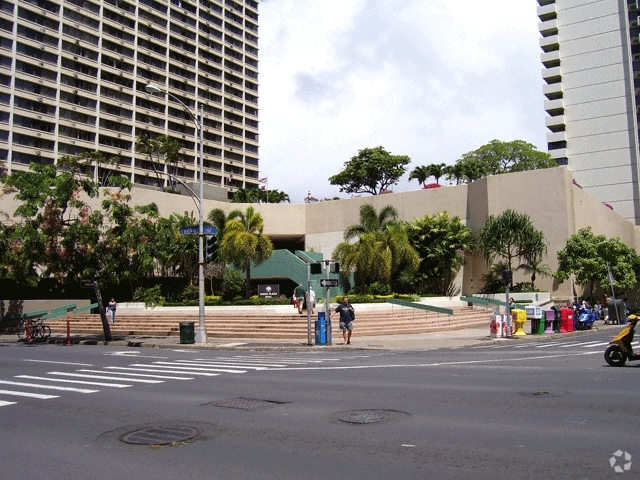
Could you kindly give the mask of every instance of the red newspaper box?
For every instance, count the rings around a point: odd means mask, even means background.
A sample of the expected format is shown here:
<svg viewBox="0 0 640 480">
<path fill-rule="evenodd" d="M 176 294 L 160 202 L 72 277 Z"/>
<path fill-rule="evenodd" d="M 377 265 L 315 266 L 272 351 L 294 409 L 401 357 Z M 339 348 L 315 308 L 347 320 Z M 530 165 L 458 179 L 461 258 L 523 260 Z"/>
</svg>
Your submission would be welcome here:
<svg viewBox="0 0 640 480">
<path fill-rule="evenodd" d="M 565 333 L 573 331 L 573 313 L 574 315 L 573 309 L 564 307 L 560 309 L 560 333 Z"/>
</svg>

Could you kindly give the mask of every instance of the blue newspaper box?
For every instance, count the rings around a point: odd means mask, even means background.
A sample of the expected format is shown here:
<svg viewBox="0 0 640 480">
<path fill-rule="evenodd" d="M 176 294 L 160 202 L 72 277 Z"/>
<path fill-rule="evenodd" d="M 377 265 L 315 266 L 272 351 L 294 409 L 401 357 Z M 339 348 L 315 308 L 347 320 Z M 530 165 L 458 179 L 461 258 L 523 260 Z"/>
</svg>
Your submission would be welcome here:
<svg viewBox="0 0 640 480">
<path fill-rule="evenodd" d="M 315 345 L 327 345 L 327 324 L 326 319 L 325 312 L 318 312 L 318 318 L 315 322 Z"/>
</svg>

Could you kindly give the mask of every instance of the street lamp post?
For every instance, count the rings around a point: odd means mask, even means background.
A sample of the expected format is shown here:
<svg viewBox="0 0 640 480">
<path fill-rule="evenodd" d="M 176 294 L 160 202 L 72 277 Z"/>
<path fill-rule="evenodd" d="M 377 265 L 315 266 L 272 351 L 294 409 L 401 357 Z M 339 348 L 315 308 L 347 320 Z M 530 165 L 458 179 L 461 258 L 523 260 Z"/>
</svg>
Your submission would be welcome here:
<svg viewBox="0 0 640 480">
<path fill-rule="evenodd" d="M 195 333 L 195 343 L 207 343 L 207 332 L 205 322 L 204 291 L 204 249 L 203 245 L 204 241 L 203 224 L 203 183 L 204 178 L 203 173 L 203 106 L 201 103 L 199 109 L 200 121 L 180 99 L 168 91 L 152 84 L 147 84 L 144 89 L 149 93 L 164 93 L 180 104 L 193 120 L 199 133 L 199 195 L 198 199 L 199 209 L 198 260 L 199 294 L 199 321 Z"/>
</svg>

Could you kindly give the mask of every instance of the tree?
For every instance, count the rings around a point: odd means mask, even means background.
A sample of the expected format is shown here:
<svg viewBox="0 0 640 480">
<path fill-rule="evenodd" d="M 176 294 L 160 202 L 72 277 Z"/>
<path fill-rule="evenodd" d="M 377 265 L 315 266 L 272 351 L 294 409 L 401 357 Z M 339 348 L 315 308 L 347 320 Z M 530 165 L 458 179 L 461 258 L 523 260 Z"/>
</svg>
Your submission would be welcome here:
<svg viewBox="0 0 640 480">
<path fill-rule="evenodd" d="M 531 237 L 527 238 L 522 253 L 523 262 L 517 268 L 522 270 L 526 273 L 531 275 L 531 289 L 535 291 L 535 281 L 538 276 L 544 276 L 544 277 L 552 275 L 552 271 L 548 265 L 542 263 L 543 259 L 547 254 L 547 245 L 544 239 L 542 232 L 536 231 Z"/>
<path fill-rule="evenodd" d="M 273 254 L 273 246 L 269 238 L 263 234 L 264 223 L 261 215 L 250 206 L 245 212 L 235 211 L 230 214 L 225 226 L 223 239 L 220 248 L 223 257 L 245 272 L 245 297 L 250 299 L 251 266 L 252 262 L 257 265 L 261 264 Z"/>
<path fill-rule="evenodd" d="M 560 282 L 564 282 L 573 274 L 577 284 L 587 287 L 587 297 L 591 299 L 596 286 L 605 289 L 612 287 L 621 291 L 635 287 L 640 259 L 634 250 L 623 243 L 617 238 L 607 240 L 606 236 L 593 234 L 590 226 L 582 229 L 568 238 L 565 247 L 556 254 L 559 262 L 558 270 L 552 275 Z M 607 265 L 608 263 L 615 281 L 611 284 L 609 280 Z"/>
<path fill-rule="evenodd" d="M 464 225 L 458 216 L 451 218 L 447 211 L 431 215 L 427 215 L 409 224 L 407 228 L 409 240 L 417 252 L 420 258 L 420 265 L 411 281 L 419 292 L 447 295 L 450 290 L 450 286 L 455 276 L 464 263 L 464 254 L 473 249 L 474 241 L 472 230 Z"/>
<path fill-rule="evenodd" d="M 439 179 L 446 174 L 447 165 L 443 163 L 439 163 L 441 164 L 431 164 L 427 166 L 429 176 L 433 176 L 435 179 L 437 184 L 439 185 Z"/>
<path fill-rule="evenodd" d="M 290 203 L 290 199 L 287 193 L 276 190 L 263 190 L 260 188 L 240 188 L 234 193 L 232 203 L 256 203 L 260 202 L 269 203 L 283 203 L 285 202 Z"/>
<path fill-rule="evenodd" d="M 149 161 L 148 165 L 154 171 L 157 181 L 159 187 L 163 187 L 165 183 L 164 175 L 169 175 L 172 184 L 176 180 L 177 166 L 180 156 L 181 143 L 165 135 L 158 136 L 157 139 L 151 139 L 145 135 L 141 135 L 136 138 L 135 146 L 136 152 L 141 153 L 147 156 Z M 170 165 L 174 167 L 174 171 L 172 174 L 169 169 Z"/>
<path fill-rule="evenodd" d="M 393 155 L 381 146 L 373 148 L 367 148 L 360 150 L 357 156 L 352 157 L 350 161 L 345 162 L 343 171 L 329 178 L 330 185 L 340 185 L 340 191 L 350 194 L 367 193 L 374 195 L 379 194 L 398 182 L 399 178 L 406 172 L 406 167 L 411 161 L 408 156 L 400 155 Z"/>
<path fill-rule="evenodd" d="M 509 209 L 497 216 L 491 215 L 485 222 L 477 235 L 477 248 L 482 257 L 490 267 L 497 260 L 503 260 L 509 270 L 514 270 L 514 262 L 517 260 L 521 262 L 527 258 L 540 257 L 546 253 L 546 245 L 542 232 L 535 229 L 528 215 L 519 213 Z"/>
<path fill-rule="evenodd" d="M 400 269 L 412 271 L 418 267 L 419 259 L 417 254 L 409 242 L 404 225 L 397 221 L 397 210 L 391 206 L 386 206 L 378 213 L 371 204 L 363 204 L 360 208 L 360 224 L 348 227 L 344 232 L 344 242 L 336 246 L 332 256 L 342 264 L 343 271 L 355 274 L 356 281 L 360 286 L 361 292 L 365 293 L 367 284 L 375 281 L 390 282 L 392 275 Z M 356 243 L 349 243 L 353 238 L 357 238 Z"/>
<path fill-rule="evenodd" d="M 530 143 L 520 140 L 505 142 L 497 140 L 493 140 L 473 151 L 463 154 L 461 158 L 457 160 L 455 165 L 446 168 L 447 179 L 456 180 L 456 183 L 468 183 L 490 175 L 555 167 L 557 163 L 548 153 L 539 151 Z"/>
<path fill-rule="evenodd" d="M 431 175 L 428 167 L 423 165 L 414 168 L 410 173 L 408 180 L 416 179 L 424 188 L 426 181 Z"/>
</svg>

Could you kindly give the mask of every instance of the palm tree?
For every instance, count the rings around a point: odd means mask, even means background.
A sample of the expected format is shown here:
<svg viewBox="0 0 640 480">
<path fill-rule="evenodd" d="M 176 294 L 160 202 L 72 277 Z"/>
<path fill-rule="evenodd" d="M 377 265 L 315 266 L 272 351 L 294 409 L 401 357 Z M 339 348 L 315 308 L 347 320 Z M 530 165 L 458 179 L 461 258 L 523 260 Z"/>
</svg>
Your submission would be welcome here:
<svg viewBox="0 0 640 480">
<path fill-rule="evenodd" d="M 233 211 L 229 215 L 224 228 L 224 234 L 220 248 L 223 258 L 227 259 L 237 267 L 243 269 L 245 273 L 245 297 L 250 299 L 251 266 L 252 262 L 257 265 L 261 264 L 273 254 L 273 246 L 271 240 L 263 234 L 264 222 L 262 216 L 249 206 L 244 213 L 238 210 Z"/>
<path fill-rule="evenodd" d="M 389 282 L 393 273 L 402 268 L 409 270 L 415 270 L 419 264 L 419 257 L 409 242 L 404 225 L 396 220 L 398 215 L 397 210 L 391 206 L 386 206 L 378 213 L 372 205 L 365 204 L 360 207 L 360 224 L 348 227 L 344 232 L 345 242 L 338 245 L 334 251 L 332 256 L 342 264 L 343 271 L 355 274 L 362 293 L 365 293 L 367 284 L 376 281 Z M 355 244 L 348 241 L 357 237 Z"/>
<path fill-rule="evenodd" d="M 425 166 L 418 166 L 411 171 L 408 179 L 410 180 L 415 179 L 424 186 L 427 179 L 432 175 L 430 172 L 429 167 Z"/>
<path fill-rule="evenodd" d="M 439 178 L 445 175 L 447 166 L 444 162 L 439 164 L 431 164 L 426 167 L 430 176 L 433 176 L 435 179 L 437 184 L 439 185 Z"/>
<path fill-rule="evenodd" d="M 550 276 L 552 272 L 549 266 L 542 263 L 543 256 L 546 256 L 547 252 L 547 245 L 545 241 L 543 233 L 539 231 L 535 231 L 527 240 L 524 246 L 522 254 L 524 262 L 519 265 L 518 269 L 523 269 L 526 273 L 531 274 L 531 286 L 532 290 L 535 290 L 535 282 L 536 276 Z"/>
</svg>

